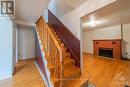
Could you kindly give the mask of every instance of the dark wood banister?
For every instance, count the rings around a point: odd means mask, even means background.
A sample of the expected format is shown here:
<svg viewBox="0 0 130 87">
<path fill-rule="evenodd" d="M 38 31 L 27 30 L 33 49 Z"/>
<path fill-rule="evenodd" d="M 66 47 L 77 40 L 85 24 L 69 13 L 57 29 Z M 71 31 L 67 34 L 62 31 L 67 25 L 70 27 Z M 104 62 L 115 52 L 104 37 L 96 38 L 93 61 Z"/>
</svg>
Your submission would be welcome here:
<svg viewBox="0 0 130 87">
<path fill-rule="evenodd" d="M 80 43 L 79 39 L 76 38 L 69 30 L 55 15 L 49 10 L 48 11 L 48 23 L 52 25 L 53 26 L 55 31 L 59 37 L 60 37 L 62 41 L 68 49 L 68 50 L 71 54 L 73 59 L 75 59 L 76 63 L 76 65 L 80 67 Z"/>
</svg>

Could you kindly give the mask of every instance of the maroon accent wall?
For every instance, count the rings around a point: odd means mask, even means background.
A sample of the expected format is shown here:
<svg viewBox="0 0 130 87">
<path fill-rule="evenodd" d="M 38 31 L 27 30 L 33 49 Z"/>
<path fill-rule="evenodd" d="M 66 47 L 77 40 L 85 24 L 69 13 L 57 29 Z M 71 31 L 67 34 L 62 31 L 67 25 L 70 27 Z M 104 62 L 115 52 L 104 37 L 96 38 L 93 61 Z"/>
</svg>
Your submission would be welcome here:
<svg viewBox="0 0 130 87">
<path fill-rule="evenodd" d="M 95 40 L 93 41 L 94 49 L 94 55 L 99 55 L 99 47 L 106 48 L 113 48 L 113 57 L 116 58 L 121 58 L 121 40 L 119 39 L 120 40 L 116 39 L 112 39 L 114 40 Z"/>
<path fill-rule="evenodd" d="M 62 41 L 68 49 L 68 50 L 71 54 L 73 59 L 75 59 L 76 63 L 76 65 L 80 67 L 80 42 L 69 30 L 55 15 L 50 11 L 48 11 L 48 23 L 52 25 L 53 25 L 55 31 L 61 39 Z"/>
</svg>

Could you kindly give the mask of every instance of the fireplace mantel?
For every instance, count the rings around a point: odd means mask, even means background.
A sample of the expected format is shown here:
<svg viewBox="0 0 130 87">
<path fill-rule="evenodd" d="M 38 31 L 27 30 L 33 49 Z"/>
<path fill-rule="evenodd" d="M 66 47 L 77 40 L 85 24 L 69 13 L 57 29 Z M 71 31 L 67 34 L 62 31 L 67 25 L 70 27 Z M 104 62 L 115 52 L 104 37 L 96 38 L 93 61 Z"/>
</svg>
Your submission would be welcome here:
<svg viewBox="0 0 130 87">
<path fill-rule="evenodd" d="M 94 50 L 94 55 L 98 55 L 99 57 L 99 48 L 107 48 L 105 49 L 109 48 L 113 49 L 113 58 L 121 58 L 121 39 L 107 39 L 109 40 L 105 39 L 103 40 L 93 40 Z"/>
<path fill-rule="evenodd" d="M 121 41 L 123 39 L 99 39 L 97 40 L 92 40 L 95 41 Z"/>
</svg>

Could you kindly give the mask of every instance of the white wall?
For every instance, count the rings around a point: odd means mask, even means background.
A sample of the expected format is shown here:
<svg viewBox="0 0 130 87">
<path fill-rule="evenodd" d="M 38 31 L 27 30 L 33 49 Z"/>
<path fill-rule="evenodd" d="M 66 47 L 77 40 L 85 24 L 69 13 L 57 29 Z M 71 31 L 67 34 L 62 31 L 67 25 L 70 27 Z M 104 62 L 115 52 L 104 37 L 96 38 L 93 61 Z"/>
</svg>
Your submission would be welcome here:
<svg viewBox="0 0 130 87">
<path fill-rule="evenodd" d="M 63 15 L 70 11 L 74 8 L 69 5 L 68 3 L 67 4 L 65 0 L 51 0 L 48 6 L 48 9 L 51 10 L 52 13 L 58 17 L 62 16 Z M 72 0 L 71 0 L 72 1 Z M 71 3 L 72 3 L 72 2 Z M 73 3 L 74 4 L 74 3 Z"/>
<path fill-rule="evenodd" d="M 83 32 L 83 40 L 81 41 L 83 41 L 82 45 L 83 43 L 82 47 L 83 45 L 83 52 L 92 53 L 93 53 L 93 41 L 92 41 L 94 37 L 93 35 L 93 31 L 88 31 L 90 32 Z"/>
<path fill-rule="evenodd" d="M 123 50 L 122 48 L 123 53 L 123 57 L 128 58 L 130 59 L 130 24 L 124 24 L 123 27 L 123 40 L 122 44 L 123 44 L 122 46 Z M 126 51 L 128 54 L 126 56 Z"/>
<path fill-rule="evenodd" d="M 13 28 L 11 20 L 7 17 L 2 17 L 2 15 L 0 15 L 0 80 L 1 80 L 12 77 L 12 72 L 13 74 L 12 69 L 13 71 L 12 66 L 13 66 L 12 64 L 13 58 L 12 58 L 13 56 L 12 37 L 13 39 L 12 35 L 13 37 L 12 32 L 13 34 L 12 26 Z"/>
<path fill-rule="evenodd" d="M 48 6 L 48 8 L 55 16 L 57 13 L 57 9 L 55 8 L 57 8 L 56 4 L 56 0 L 51 0 Z"/>
<path fill-rule="evenodd" d="M 75 9 L 61 16 L 58 16 L 55 11 L 55 10 L 54 11 L 50 8 L 49 8 L 53 13 L 54 14 L 64 23 L 62 24 L 66 24 L 65 25 L 69 30 L 70 28 L 70 30 L 78 39 L 82 38 L 80 36 L 80 17 L 81 17 L 90 13 L 100 8 L 102 8 L 102 7 L 107 5 L 117 0 L 86 0 L 86 2 L 82 4 L 82 5 Z M 55 9 L 57 9 L 55 7 L 57 6 L 54 6 L 53 9 Z"/>
<path fill-rule="evenodd" d="M 83 52 L 92 53 L 93 55 L 93 40 L 97 40 L 108 39 L 121 39 L 121 25 L 116 25 L 118 26 L 114 26 L 100 29 L 93 30 L 89 31 L 83 32 Z"/>
<path fill-rule="evenodd" d="M 30 59 L 31 58 L 35 58 L 35 39 L 34 28 L 29 26 L 25 26 L 21 25 L 23 26 L 19 25 L 18 27 L 18 31 L 19 43 L 19 60 Z"/>
<path fill-rule="evenodd" d="M 48 9 L 45 9 L 44 13 L 43 11 L 43 16 L 46 22 L 48 23 Z"/>
</svg>

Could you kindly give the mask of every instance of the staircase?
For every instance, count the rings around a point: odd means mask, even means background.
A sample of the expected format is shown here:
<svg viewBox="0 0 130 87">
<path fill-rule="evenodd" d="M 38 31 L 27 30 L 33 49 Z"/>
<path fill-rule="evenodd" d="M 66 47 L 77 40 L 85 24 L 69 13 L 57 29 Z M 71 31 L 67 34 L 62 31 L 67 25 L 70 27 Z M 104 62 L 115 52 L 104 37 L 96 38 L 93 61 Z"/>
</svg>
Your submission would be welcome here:
<svg viewBox="0 0 130 87">
<path fill-rule="evenodd" d="M 77 79 L 80 75 L 80 68 L 76 66 L 75 65 L 75 60 L 71 58 L 71 52 L 70 54 L 67 50 L 67 48 L 61 40 L 57 34 L 54 30 L 54 29 L 51 25 L 46 23 L 43 17 L 40 17 L 38 21 L 36 23 L 36 30 L 38 37 L 39 35 L 38 41 L 41 42 L 42 48 L 41 48 L 44 53 L 45 59 L 47 62 L 47 67 L 50 73 L 50 77 L 48 77 L 48 81 L 50 81 L 53 85 L 55 87 L 66 87 L 65 85 L 65 81 L 66 83 L 67 81 Z"/>
<path fill-rule="evenodd" d="M 80 64 L 80 55 L 81 57 L 80 52 L 81 54 L 80 47 L 80 40 L 78 39 L 77 38 L 60 20 L 48 9 L 48 23 L 52 25 L 54 28 L 54 30 L 60 38 L 64 44 L 67 48 L 67 51 L 71 53 L 71 58 L 75 59 L 75 62 L 76 66 L 81 67 Z"/>
</svg>

